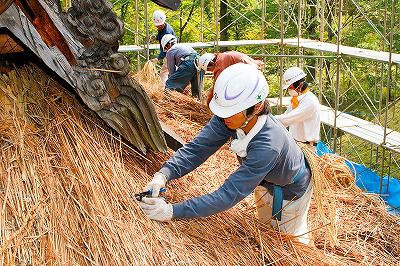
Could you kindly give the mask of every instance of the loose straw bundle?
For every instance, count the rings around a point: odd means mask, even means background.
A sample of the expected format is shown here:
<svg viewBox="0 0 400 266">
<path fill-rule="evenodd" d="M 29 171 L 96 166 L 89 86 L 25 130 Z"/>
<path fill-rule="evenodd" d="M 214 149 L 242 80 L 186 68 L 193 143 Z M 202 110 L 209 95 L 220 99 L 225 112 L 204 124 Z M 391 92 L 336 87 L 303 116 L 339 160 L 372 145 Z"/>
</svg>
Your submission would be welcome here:
<svg viewBox="0 0 400 266">
<path fill-rule="evenodd" d="M 355 180 L 350 170 L 347 166 L 345 162 L 345 158 L 342 157 L 335 154 L 325 154 L 320 157 L 320 161 L 319 165 L 322 173 L 332 184 L 336 184 L 340 188 L 347 188 L 351 187 L 357 189 L 355 184 Z"/>
<path fill-rule="evenodd" d="M 337 245 L 336 218 L 336 214 L 335 195 L 332 189 L 329 181 L 326 177 L 321 171 L 320 164 L 320 157 L 318 157 L 313 149 L 308 145 L 299 142 L 298 144 L 302 150 L 305 155 L 308 162 L 310 166 L 312 174 L 312 178 L 313 196 L 314 203 L 317 207 L 317 214 L 319 219 L 326 228 L 327 233 L 327 237 L 331 245 Z"/>
<path fill-rule="evenodd" d="M 397 265 L 400 257 L 400 226 L 400 218 L 389 214 L 386 209 L 385 203 L 376 195 L 363 193 L 356 185 L 350 170 L 347 166 L 343 157 L 333 154 L 327 154 L 322 156 L 319 162 L 320 169 L 330 183 L 330 185 L 335 194 L 336 204 L 337 238 L 338 244 L 332 248 L 326 247 L 325 233 L 322 231 L 317 231 L 313 234 L 316 245 L 324 248 L 325 252 L 340 254 L 353 261 L 365 265 Z M 312 219 L 315 228 L 318 221 Z"/>
<path fill-rule="evenodd" d="M 147 91 L 151 97 L 161 97 L 163 93 L 163 88 L 160 77 L 157 70 L 156 65 L 150 60 L 148 60 L 140 71 L 134 74 L 133 77 L 143 85 L 149 88 L 151 88 L 151 91 Z"/>
</svg>

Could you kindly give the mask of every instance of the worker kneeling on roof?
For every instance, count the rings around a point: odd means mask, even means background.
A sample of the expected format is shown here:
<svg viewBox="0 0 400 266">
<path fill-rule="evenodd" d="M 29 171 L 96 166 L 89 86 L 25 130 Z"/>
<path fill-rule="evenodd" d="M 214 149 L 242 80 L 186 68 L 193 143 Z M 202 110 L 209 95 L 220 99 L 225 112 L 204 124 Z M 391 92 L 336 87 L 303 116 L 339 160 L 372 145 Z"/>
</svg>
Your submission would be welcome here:
<svg viewBox="0 0 400 266">
<path fill-rule="evenodd" d="M 170 34 L 167 34 L 162 37 L 161 42 L 162 46 L 166 52 L 167 63 L 168 73 L 169 71 L 168 78 L 165 84 L 165 88 L 166 92 L 172 90 L 176 90 L 182 92 L 189 83 L 190 81 L 191 85 L 192 96 L 199 98 L 199 87 L 197 75 L 197 69 L 195 63 L 196 58 L 197 60 L 198 54 L 192 47 L 187 44 L 176 44 L 177 40 L 175 36 Z"/>
<path fill-rule="evenodd" d="M 259 219 L 264 222 L 268 222 L 272 219 L 273 226 L 287 233 L 297 236 L 300 242 L 309 243 L 307 223 L 307 216 L 312 192 L 310 179 L 311 173 L 302 152 L 288 132 L 270 113 L 266 98 L 269 91 L 267 82 L 262 72 L 247 64 L 238 63 L 226 68 L 220 75 L 216 82 L 214 90 L 214 96 L 209 106 L 214 115 L 208 123 L 193 140 L 178 150 L 162 167 L 154 176 L 153 180 L 149 182 L 145 190 L 152 190 L 152 198 L 144 198 L 140 205 L 151 220 L 166 221 L 173 219 L 188 219 L 209 216 L 227 210 L 255 191 L 255 200 Z M 229 176 L 221 187 L 211 193 L 179 203 L 171 204 L 166 203 L 164 199 L 158 196 L 160 188 L 165 187 L 168 181 L 182 177 L 196 168 L 227 142 L 231 137 L 233 140 L 230 149 L 242 158 L 240 167 Z"/>
<path fill-rule="evenodd" d="M 210 103 L 214 95 L 214 89 L 215 83 L 222 71 L 228 67 L 234 64 L 239 63 L 243 63 L 251 65 L 260 70 L 264 67 L 264 63 L 262 61 L 253 59 L 245 54 L 235 51 L 229 51 L 221 53 L 205 53 L 198 58 L 197 67 L 205 72 L 208 71 L 213 71 L 213 86 L 209 92 L 207 99 L 207 104 Z"/>
<path fill-rule="evenodd" d="M 283 90 L 287 89 L 290 96 L 292 96 L 290 105 L 283 114 L 274 116 L 286 127 L 289 127 L 289 131 L 295 140 L 305 143 L 315 147 L 320 138 L 320 106 L 318 98 L 311 92 L 308 84 L 305 80 L 306 75 L 302 69 L 298 67 L 291 67 L 284 72 L 283 79 Z"/>
</svg>

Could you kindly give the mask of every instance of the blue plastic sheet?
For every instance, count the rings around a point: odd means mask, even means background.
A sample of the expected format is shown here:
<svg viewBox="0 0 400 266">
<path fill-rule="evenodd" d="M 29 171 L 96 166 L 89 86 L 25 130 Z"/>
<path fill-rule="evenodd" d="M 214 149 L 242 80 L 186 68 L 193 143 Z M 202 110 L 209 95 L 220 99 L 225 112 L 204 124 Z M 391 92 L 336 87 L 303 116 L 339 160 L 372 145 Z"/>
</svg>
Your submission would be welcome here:
<svg viewBox="0 0 400 266">
<path fill-rule="evenodd" d="M 363 190 L 370 193 L 380 194 L 380 190 L 381 180 L 380 176 L 369 168 L 368 168 L 363 165 L 347 160 L 346 159 L 346 163 L 349 167 L 355 177 L 357 186 Z M 382 180 L 382 192 L 381 197 L 388 205 L 388 211 L 393 214 L 400 214 L 400 181 L 392 177 L 384 176 Z M 319 142 L 317 146 L 317 154 L 320 156 L 326 153 L 333 153 L 325 143 Z M 389 185 L 387 185 L 389 181 Z"/>
</svg>

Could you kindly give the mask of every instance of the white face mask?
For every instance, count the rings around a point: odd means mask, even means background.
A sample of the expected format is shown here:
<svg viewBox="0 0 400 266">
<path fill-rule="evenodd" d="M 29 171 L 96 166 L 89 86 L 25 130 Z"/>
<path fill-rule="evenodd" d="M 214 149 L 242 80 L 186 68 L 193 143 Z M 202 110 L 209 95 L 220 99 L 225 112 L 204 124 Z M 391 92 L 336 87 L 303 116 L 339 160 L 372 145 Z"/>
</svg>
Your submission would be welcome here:
<svg viewBox="0 0 400 266">
<path fill-rule="evenodd" d="M 292 89 L 288 89 L 288 94 L 293 97 L 298 96 L 299 96 L 299 93 L 296 91 Z"/>
</svg>

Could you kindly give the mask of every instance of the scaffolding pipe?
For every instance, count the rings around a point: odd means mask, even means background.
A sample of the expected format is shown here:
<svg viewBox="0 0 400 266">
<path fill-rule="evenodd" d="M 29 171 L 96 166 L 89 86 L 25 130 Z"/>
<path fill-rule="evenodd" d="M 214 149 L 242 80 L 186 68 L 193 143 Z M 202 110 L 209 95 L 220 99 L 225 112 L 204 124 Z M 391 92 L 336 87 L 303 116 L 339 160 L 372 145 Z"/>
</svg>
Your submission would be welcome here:
<svg viewBox="0 0 400 266">
<path fill-rule="evenodd" d="M 394 82 L 392 83 L 393 89 L 393 95 L 394 103 L 392 108 L 393 110 L 392 115 L 392 119 L 394 119 L 396 112 L 396 102 L 399 100 L 396 97 L 398 93 L 398 82 L 397 84 L 398 76 L 398 65 L 395 65 L 395 69 Z"/>
<path fill-rule="evenodd" d="M 324 40 L 324 33 L 325 29 L 324 25 L 325 19 L 324 15 L 325 5 L 325 0 L 319 0 L 320 8 L 318 9 L 320 21 L 320 41 L 323 42 Z M 319 65 L 318 63 L 319 69 L 318 68 L 319 75 L 318 79 L 319 89 L 319 102 L 322 103 L 322 97 L 323 93 L 322 89 L 323 85 L 323 67 L 324 61 L 321 57 L 321 59 L 319 59 Z M 321 56 L 325 53 L 321 52 L 320 53 Z"/>
<path fill-rule="evenodd" d="M 302 12 L 302 8 L 303 0 L 299 0 L 298 11 L 297 36 L 297 55 L 301 54 L 300 53 L 300 44 L 301 32 Z M 297 59 L 297 67 L 301 66 L 300 65 L 300 61 L 298 57 Z"/>
<path fill-rule="evenodd" d="M 257 57 L 262 57 L 281 58 L 308 58 L 313 59 L 313 58 L 332 59 L 336 59 L 337 57 L 338 56 L 333 56 L 315 55 L 308 55 L 300 54 L 296 55 L 280 54 L 248 54 L 246 55 Z"/>
<path fill-rule="evenodd" d="M 266 28 L 265 24 L 266 18 L 266 0 L 262 0 L 262 8 L 261 25 L 261 30 L 262 28 L 261 35 L 262 35 L 261 38 L 264 39 L 266 38 Z M 262 49 L 262 53 L 265 54 L 265 47 L 263 44 Z M 265 59 L 264 62 L 265 64 Z"/>
<path fill-rule="evenodd" d="M 383 109 L 382 102 L 383 104 L 383 98 L 384 78 L 384 67 L 385 67 L 384 63 L 381 63 L 381 73 L 380 78 L 381 76 L 380 85 L 380 92 L 378 106 L 378 113 L 381 114 Z M 384 20 L 383 33 L 383 37 L 381 47 L 382 51 L 385 51 L 386 49 L 385 43 L 387 35 L 387 14 L 388 4 L 388 0 L 385 0 L 385 4 L 383 20 Z M 378 120 L 381 125 L 381 117 L 379 114 L 378 118 Z"/>
<path fill-rule="evenodd" d="M 266 36 L 265 35 L 266 29 L 265 25 L 266 17 L 266 0 L 262 0 L 262 12 L 261 21 L 261 25 L 262 33 L 261 31 L 262 36 L 261 36 L 263 40 Z"/>
<path fill-rule="evenodd" d="M 201 0 L 201 25 L 200 40 L 202 43 L 204 40 L 204 0 Z"/>
<path fill-rule="evenodd" d="M 387 130 L 388 114 L 389 98 L 392 80 L 392 60 L 393 38 L 394 21 L 395 11 L 395 0 L 392 0 L 391 3 L 390 29 L 389 41 L 389 45 L 388 49 L 389 49 L 388 71 L 386 97 L 384 121 L 384 130 L 382 146 L 386 144 Z M 380 194 L 382 193 L 383 183 L 385 156 L 385 150 L 383 147 L 382 154 L 381 167 L 380 190 Z M 389 184 L 389 180 L 388 178 L 388 182 Z M 388 183 L 387 186 L 388 188 Z"/>
<path fill-rule="evenodd" d="M 135 14 L 136 30 L 134 39 L 134 43 L 135 45 L 139 45 L 139 12 L 138 14 L 139 7 L 138 0 L 135 0 Z M 141 67 L 140 60 L 140 53 L 138 50 L 137 55 L 137 71 L 140 71 Z"/>
<path fill-rule="evenodd" d="M 215 34 L 214 51 L 217 52 L 218 52 L 219 33 L 219 17 L 218 2 L 220 1 L 216 0 L 214 1 L 215 17 Z"/>
<path fill-rule="evenodd" d="M 149 60 L 149 37 L 148 20 L 148 1 L 146 0 L 144 0 L 144 5 L 145 27 L 146 36 L 145 37 L 145 46 L 146 60 Z"/>
<path fill-rule="evenodd" d="M 283 84 L 283 58 L 281 57 L 279 58 L 280 72 L 280 80 L 279 97 L 279 101 L 277 106 L 277 110 L 279 114 L 282 108 L 283 94 L 282 86 Z M 280 54 L 283 55 L 283 49 L 284 29 L 284 0 L 280 0 L 280 23 L 281 27 L 280 34 L 281 41 L 280 44 Z"/>
<path fill-rule="evenodd" d="M 337 52 L 336 54 L 337 58 L 337 62 L 336 71 L 337 69 L 336 78 L 335 100 L 335 109 L 334 126 L 333 130 L 334 136 L 333 135 L 334 141 L 333 151 L 335 154 L 337 147 L 337 135 L 338 137 L 337 121 L 339 105 L 340 82 L 340 48 L 341 38 L 342 16 L 342 10 L 343 0 L 339 0 L 338 20 L 337 39 Z"/>
</svg>

